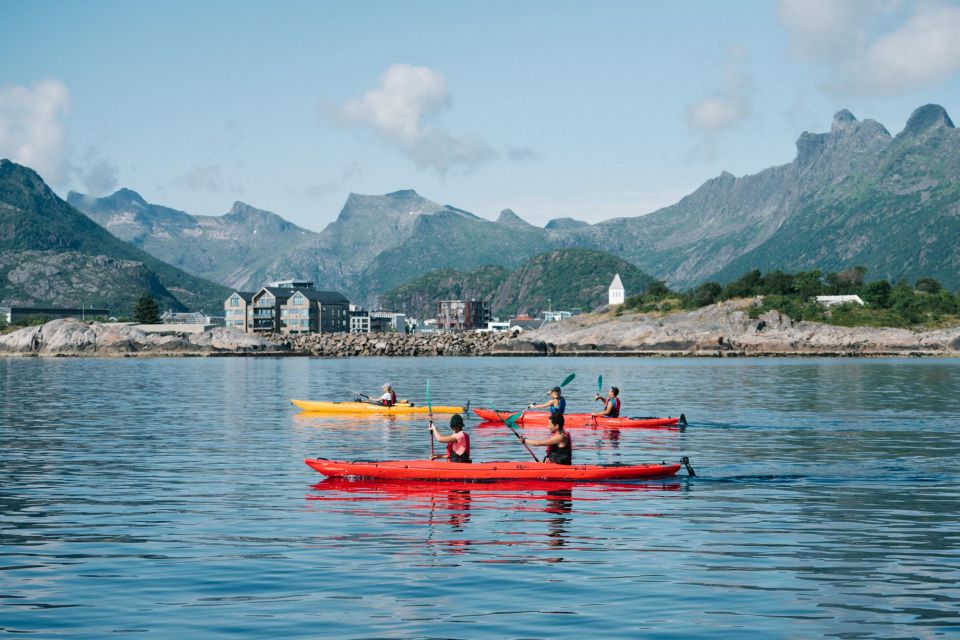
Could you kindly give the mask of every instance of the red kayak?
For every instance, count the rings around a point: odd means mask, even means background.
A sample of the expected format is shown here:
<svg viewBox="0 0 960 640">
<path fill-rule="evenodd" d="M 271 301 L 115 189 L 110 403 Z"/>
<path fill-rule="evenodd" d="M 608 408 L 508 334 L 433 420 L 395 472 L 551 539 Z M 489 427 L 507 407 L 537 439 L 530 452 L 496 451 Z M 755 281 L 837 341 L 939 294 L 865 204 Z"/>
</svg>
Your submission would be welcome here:
<svg viewBox="0 0 960 640">
<path fill-rule="evenodd" d="M 621 482 L 611 481 L 589 482 L 530 480 L 505 480 L 492 482 L 458 481 L 400 480 L 341 477 L 327 477 L 311 487 L 318 492 L 336 492 L 351 493 L 363 496 L 382 496 L 392 499 L 400 499 L 421 496 L 437 496 L 466 491 L 487 492 L 491 495 L 520 495 L 524 492 L 544 491 L 548 492 L 567 491 L 577 488 L 588 489 L 599 488 L 606 492 L 673 491 L 681 489 L 682 483 L 680 479 L 673 477 Z M 312 500 L 325 499 L 319 495 L 307 497 Z"/>
<path fill-rule="evenodd" d="M 578 413 L 564 413 L 565 427 L 596 427 L 612 429 L 617 428 L 686 428 L 686 416 L 674 417 L 595 417 L 590 414 Z M 550 414 L 546 412 L 534 411 L 523 411 L 516 421 L 518 425 L 546 426 Z M 517 412 L 504 411 L 482 408 L 473 408 L 476 415 L 485 420 L 503 423 L 506 419 Z"/>
<path fill-rule="evenodd" d="M 622 480 L 665 477 L 674 476 L 683 464 L 609 465 L 563 465 L 548 463 L 507 461 L 479 463 L 452 463 L 442 460 L 340 461 L 321 459 L 307 459 L 304 463 L 327 477 L 356 477 L 395 480 L 444 480 L 467 481 L 526 480 L 584 481 Z"/>
</svg>

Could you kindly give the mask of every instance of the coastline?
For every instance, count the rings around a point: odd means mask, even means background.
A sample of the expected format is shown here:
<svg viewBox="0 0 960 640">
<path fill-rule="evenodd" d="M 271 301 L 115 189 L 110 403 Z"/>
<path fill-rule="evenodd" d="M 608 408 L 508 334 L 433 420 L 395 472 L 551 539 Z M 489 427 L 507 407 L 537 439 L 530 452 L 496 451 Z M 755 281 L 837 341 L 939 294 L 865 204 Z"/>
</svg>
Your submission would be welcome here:
<svg viewBox="0 0 960 640">
<path fill-rule="evenodd" d="M 151 333 L 132 325 L 89 323 L 74 319 L 62 319 L 0 335 L 0 356 L 25 357 L 319 357 L 424 357 L 447 356 L 712 358 L 851 357 L 882 358 L 915 357 L 960 357 L 960 326 L 933 330 L 837 326 L 808 322 L 796 322 L 774 311 L 751 319 L 743 301 L 720 303 L 689 312 L 676 312 L 663 316 L 598 312 L 575 317 L 515 336 L 503 333 L 383 334 L 324 334 L 257 336 L 221 328 L 199 333 Z"/>
</svg>

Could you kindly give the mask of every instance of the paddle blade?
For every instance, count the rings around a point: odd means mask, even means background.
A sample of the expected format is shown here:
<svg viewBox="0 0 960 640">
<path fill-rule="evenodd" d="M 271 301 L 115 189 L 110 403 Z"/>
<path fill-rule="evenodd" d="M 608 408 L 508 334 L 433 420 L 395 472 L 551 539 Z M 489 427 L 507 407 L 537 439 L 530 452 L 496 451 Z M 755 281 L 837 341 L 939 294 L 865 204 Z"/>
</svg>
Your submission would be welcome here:
<svg viewBox="0 0 960 640">
<path fill-rule="evenodd" d="M 600 394 L 602 393 L 602 382 L 603 380 L 602 375 L 599 375 L 597 381 L 597 393 Z"/>
<path fill-rule="evenodd" d="M 566 377 L 560 385 L 562 387 L 566 386 L 568 384 L 574 379 L 576 375 L 575 373 L 571 373 L 570 375 Z"/>
<path fill-rule="evenodd" d="M 508 417 L 505 421 L 505 423 L 511 426 L 515 427 L 517 426 L 516 421 L 523 413 L 522 411 L 514 414 Z"/>
</svg>

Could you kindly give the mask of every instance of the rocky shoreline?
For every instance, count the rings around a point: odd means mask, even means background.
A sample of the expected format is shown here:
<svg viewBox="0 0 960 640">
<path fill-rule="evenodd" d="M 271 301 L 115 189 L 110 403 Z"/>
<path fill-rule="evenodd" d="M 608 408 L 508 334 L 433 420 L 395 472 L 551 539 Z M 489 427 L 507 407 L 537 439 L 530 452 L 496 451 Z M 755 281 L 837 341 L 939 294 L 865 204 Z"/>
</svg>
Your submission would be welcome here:
<svg viewBox="0 0 960 640">
<path fill-rule="evenodd" d="M 514 336 L 503 333 L 387 334 L 312 334 L 300 336 L 271 335 L 257 336 L 221 328 L 201 333 L 149 333 L 134 325 L 89 323 L 74 319 L 55 320 L 40 326 L 24 328 L 0 337 L 0 356 L 83 357 L 206 357 L 229 356 L 415 357 L 422 356 L 577 356 L 650 357 L 891 357 L 914 356 L 960 357 L 960 327 L 932 330 L 856 327 L 852 328 L 795 321 L 774 311 L 751 319 L 747 301 L 718 303 L 692 312 L 676 312 L 662 316 L 638 314 L 593 313 L 550 324 L 539 330 Z"/>
<path fill-rule="evenodd" d="M 697 357 L 786 357 L 805 356 L 828 357 L 891 357 L 916 356 L 960 357 L 960 327 L 932 330 L 862 327 L 845 327 L 809 322 L 797 322 L 775 311 L 765 313 L 757 318 L 750 318 L 750 301 L 739 300 L 719 303 L 688 312 L 676 312 L 661 316 L 648 314 L 624 314 L 618 317 L 611 311 L 582 315 L 544 327 L 494 349 L 495 355 L 508 355 L 504 350 L 520 355 Z"/>
</svg>

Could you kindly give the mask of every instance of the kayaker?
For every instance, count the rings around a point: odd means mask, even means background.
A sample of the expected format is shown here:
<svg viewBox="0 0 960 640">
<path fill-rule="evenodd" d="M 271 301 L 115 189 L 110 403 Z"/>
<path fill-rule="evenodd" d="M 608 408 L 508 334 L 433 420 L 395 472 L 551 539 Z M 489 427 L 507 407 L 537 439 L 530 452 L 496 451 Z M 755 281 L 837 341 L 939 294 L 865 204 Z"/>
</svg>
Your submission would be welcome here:
<svg viewBox="0 0 960 640">
<path fill-rule="evenodd" d="M 385 406 L 394 406 L 397 401 L 397 396 L 391 385 L 388 382 L 381 386 L 384 391 L 383 395 L 378 399 L 377 404 Z"/>
<path fill-rule="evenodd" d="M 453 432 L 452 434 L 443 436 L 439 434 L 434 424 L 431 422 L 429 428 L 438 442 L 447 444 L 447 449 L 446 454 L 436 454 L 432 456 L 432 459 L 447 457 L 448 461 L 454 463 L 468 463 L 472 462 L 470 458 L 470 444 L 469 435 L 463 431 L 464 421 L 460 414 L 453 414 L 450 419 L 450 427 Z"/>
<path fill-rule="evenodd" d="M 527 409 L 544 408 L 549 408 L 551 415 L 563 415 L 565 411 L 566 401 L 562 395 L 562 391 L 561 387 L 557 386 L 550 390 L 551 399 L 544 403 L 540 404 L 532 404 L 528 405 Z"/>
<path fill-rule="evenodd" d="M 613 385 L 608 393 L 604 407 L 601 411 L 590 414 L 595 417 L 608 417 L 615 418 L 620 416 L 621 402 L 619 398 L 619 388 Z M 596 400 L 604 400 L 599 394 L 596 394 Z"/>
<path fill-rule="evenodd" d="M 562 414 L 554 413 L 549 417 L 548 426 L 551 432 L 550 437 L 540 440 L 534 440 L 526 439 L 523 435 L 519 436 L 521 443 L 540 446 L 548 446 L 543 461 L 566 465 L 572 465 L 572 441 L 570 435 L 564 431 L 564 418 Z"/>
</svg>

